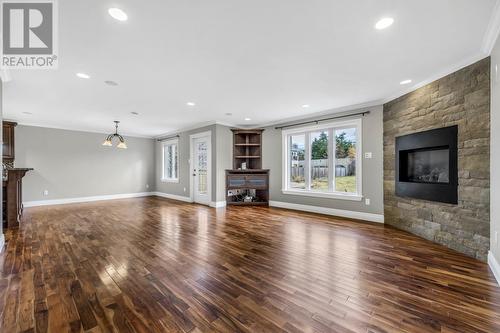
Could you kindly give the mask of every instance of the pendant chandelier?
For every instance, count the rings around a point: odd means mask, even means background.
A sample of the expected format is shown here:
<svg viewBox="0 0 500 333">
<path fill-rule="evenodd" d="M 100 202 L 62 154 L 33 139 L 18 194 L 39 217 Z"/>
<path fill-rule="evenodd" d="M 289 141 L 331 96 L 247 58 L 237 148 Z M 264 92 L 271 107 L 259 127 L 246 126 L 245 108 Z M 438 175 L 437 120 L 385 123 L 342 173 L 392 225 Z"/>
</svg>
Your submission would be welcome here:
<svg viewBox="0 0 500 333">
<path fill-rule="evenodd" d="M 105 140 L 102 144 L 104 146 L 112 146 L 112 141 L 114 137 L 117 137 L 119 140 L 119 144 L 118 142 L 117 148 L 123 149 L 127 149 L 127 146 L 124 139 L 121 135 L 118 134 L 118 127 L 119 121 L 114 121 L 115 123 L 115 133 L 108 135 Z"/>
</svg>

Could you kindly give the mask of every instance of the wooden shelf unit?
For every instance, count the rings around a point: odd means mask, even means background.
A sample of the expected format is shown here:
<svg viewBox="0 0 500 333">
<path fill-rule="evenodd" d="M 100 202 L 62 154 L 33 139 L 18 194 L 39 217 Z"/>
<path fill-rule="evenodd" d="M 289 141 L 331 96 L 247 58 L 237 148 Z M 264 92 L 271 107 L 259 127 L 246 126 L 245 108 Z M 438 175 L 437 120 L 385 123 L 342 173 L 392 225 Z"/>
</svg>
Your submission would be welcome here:
<svg viewBox="0 0 500 333">
<path fill-rule="evenodd" d="M 233 169 L 237 170 L 242 168 L 242 163 L 246 163 L 246 169 L 262 169 L 262 151 L 261 147 L 262 143 L 262 135 L 263 129 L 232 129 L 233 133 Z"/>
<path fill-rule="evenodd" d="M 232 129 L 233 133 L 233 170 L 226 170 L 226 199 L 227 205 L 268 205 L 269 199 L 269 170 L 262 169 L 262 135 L 263 129 Z M 254 199 L 250 202 L 245 202 L 244 199 L 248 194 Z M 242 163 L 246 163 L 246 169 L 242 169 Z"/>
</svg>

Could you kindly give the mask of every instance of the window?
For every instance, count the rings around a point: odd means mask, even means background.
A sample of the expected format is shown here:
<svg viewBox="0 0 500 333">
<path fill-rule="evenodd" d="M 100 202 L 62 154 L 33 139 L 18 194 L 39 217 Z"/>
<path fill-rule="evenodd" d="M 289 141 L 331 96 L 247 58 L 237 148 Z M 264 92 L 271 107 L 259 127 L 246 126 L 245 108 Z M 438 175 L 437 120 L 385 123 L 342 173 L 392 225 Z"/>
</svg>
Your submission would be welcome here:
<svg viewBox="0 0 500 333">
<path fill-rule="evenodd" d="M 169 182 L 178 182 L 179 178 L 178 177 L 178 140 L 171 140 L 163 143 L 163 168 L 162 181 Z"/>
<path fill-rule="evenodd" d="M 356 120 L 344 121 L 292 129 L 283 131 L 283 193 L 300 195 L 338 198 L 352 200 L 361 200 L 361 118 Z"/>
</svg>

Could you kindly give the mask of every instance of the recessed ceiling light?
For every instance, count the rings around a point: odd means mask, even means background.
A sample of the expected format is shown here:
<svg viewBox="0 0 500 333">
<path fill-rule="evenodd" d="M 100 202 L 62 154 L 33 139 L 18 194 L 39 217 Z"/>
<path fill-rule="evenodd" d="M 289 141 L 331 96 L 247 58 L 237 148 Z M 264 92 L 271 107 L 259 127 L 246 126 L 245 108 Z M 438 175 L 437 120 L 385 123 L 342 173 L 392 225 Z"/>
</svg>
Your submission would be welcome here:
<svg viewBox="0 0 500 333">
<path fill-rule="evenodd" d="M 193 102 L 187 102 L 186 105 L 189 106 L 194 106 L 197 105 Z"/>
<path fill-rule="evenodd" d="M 122 10 L 118 8 L 109 8 L 108 11 L 109 15 L 113 17 L 115 19 L 121 21 L 126 21 L 128 18 L 127 14 Z"/>
<path fill-rule="evenodd" d="M 306 104 L 302 105 L 302 108 L 308 108 L 311 106 L 309 104 Z"/>
<path fill-rule="evenodd" d="M 410 83 L 413 81 L 410 79 L 406 79 L 408 80 L 404 80 L 400 82 L 401 85 L 405 85 Z"/>
<path fill-rule="evenodd" d="M 81 73 L 76 73 L 76 76 L 83 79 L 90 79 L 90 75 L 86 74 L 87 73 L 83 73 L 79 72 Z"/>
<path fill-rule="evenodd" d="M 106 80 L 105 82 L 104 80 L 104 83 L 110 86 L 118 86 L 118 83 L 114 81 L 110 80 Z"/>
<path fill-rule="evenodd" d="M 390 26 L 394 23 L 394 19 L 390 17 L 385 17 L 387 18 L 383 18 L 378 21 L 375 26 L 376 29 L 381 30 L 386 28 Z"/>
<path fill-rule="evenodd" d="M 245 121 L 250 121 L 252 119 L 250 118 L 244 118 Z"/>
<path fill-rule="evenodd" d="M 232 116 L 232 113 L 225 113 L 226 116 Z"/>
<path fill-rule="evenodd" d="M 130 113 L 134 115 L 139 115 L 139 113 L 134 111 Z"/>
</svg>

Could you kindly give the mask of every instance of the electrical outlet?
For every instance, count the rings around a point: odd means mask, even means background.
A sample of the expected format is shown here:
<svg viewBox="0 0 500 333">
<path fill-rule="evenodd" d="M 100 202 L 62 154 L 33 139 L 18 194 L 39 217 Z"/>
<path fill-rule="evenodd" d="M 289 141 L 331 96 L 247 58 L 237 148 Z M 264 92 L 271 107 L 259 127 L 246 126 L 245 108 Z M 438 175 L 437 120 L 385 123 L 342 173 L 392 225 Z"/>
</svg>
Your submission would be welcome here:
<svg viewBox="0 0 500 333">
<path fill-rule="evenodd" d="M 373 155 L 372 156 L 372 152 L 365 152 L 365 154 L 364 154 L 366 159 L 371 159 Z"/>
<path fill-rule="evenodd" d="M 48 196 L 49 192 L 48 190 L 44 190 L 43 193 L 44 196 Z"/>
<path fill-rule="evenodd" d="M 183 191 L 186 192 L 186 188 L 184 186 Z"/>
<path fill-rule="evenodd" d="M 149 184 L 146 184 L 146 188 L 148 189 L 149 188 Z"/>
<path fill-rule="evenodd" d="M 371 200 L 369 198 L 365 198 L 365 203 L 366 205 L 370 205 L 371 204 Z"/>
</svg>

